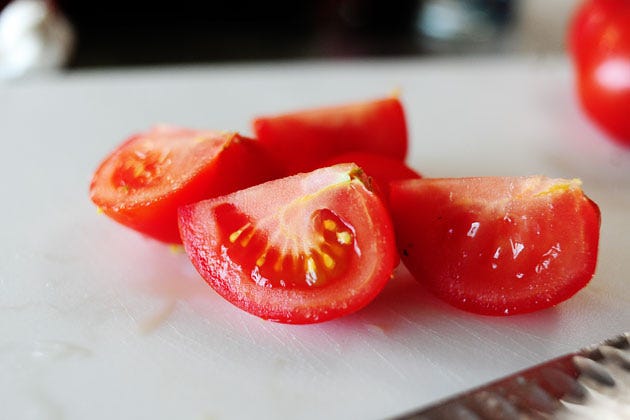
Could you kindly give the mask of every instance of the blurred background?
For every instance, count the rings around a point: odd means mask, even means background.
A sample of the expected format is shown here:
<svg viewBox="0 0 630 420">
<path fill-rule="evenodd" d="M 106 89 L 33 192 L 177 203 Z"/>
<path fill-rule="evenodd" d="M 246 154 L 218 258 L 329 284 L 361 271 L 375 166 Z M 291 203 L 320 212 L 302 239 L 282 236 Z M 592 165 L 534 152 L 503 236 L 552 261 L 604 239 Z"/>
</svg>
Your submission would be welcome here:
<svg viewBox="0 0 630 420">
<path fill-rule="evenodd" d="M 40 69 L 65 67 L 70 69 L 171 64 L 187 64 L 333 58 L 394 57 L 476 54 L 554 54 L 563 52 L 566 23 L 577 0 L 404 0 L 388 1 L 379 0 L 231 1 L 202 2 L 187 0 L 166 2 L 113 0 L 98 2 L 75 0 L 0 0 L 0 64 L 6 77 L 14 77 Z"/>
</svg>

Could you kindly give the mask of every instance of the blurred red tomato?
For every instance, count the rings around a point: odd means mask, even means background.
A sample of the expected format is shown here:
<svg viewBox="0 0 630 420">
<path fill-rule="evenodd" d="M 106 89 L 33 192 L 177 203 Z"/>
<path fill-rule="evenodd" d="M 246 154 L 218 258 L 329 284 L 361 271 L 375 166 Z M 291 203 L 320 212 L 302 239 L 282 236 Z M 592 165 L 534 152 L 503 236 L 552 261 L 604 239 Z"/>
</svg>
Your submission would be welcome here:
<svg viewBox="0 0 630 420">
<path fill-rule="evenodd" d="M 579 7 L 569 29 L 569 46 L 575 68 L 578 97 L 585 112 L 596 124 L 620 144 L 630 146 L 630 0 L 588 0 Z"/>
</svg>

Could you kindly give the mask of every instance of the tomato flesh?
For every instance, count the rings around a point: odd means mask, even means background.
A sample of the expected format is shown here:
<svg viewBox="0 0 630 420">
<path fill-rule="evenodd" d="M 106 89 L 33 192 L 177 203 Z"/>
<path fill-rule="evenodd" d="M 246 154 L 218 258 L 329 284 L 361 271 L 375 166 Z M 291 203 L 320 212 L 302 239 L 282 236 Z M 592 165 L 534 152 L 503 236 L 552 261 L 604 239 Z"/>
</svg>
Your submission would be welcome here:
<svg viewBox="0 0 630 420">
<path fill-rule="evenodd" d="M 309 323 L 326 321 L 356 311 L 369 303 L 384 286 L 391 275 L 397 258 L 391 220 L 381 200 L 369 189 L 369 182 L 356 165 L 343 164 L 324 168 L 311 172 L 273 181 L 231 194 L 183 207 L 179 211 L 180 229 L 185 249 L 202 277 L 221 295 L 238 307 L 262 318 L 285 323 Z"/>
<path fill-rule="evenodd" d="M 507 315 L 529 312 L 549 307 L 569 298 L 589 282 L 595 271 L 599 236 L 600 214 L 597 205 L 584 195 L 577 180 L 548 179 L 543 177 L 489 178 L 427 179 L 394 182 L 391 188 L 391 205 L 401 259 L 412 274 L 438 296 L 456 307 L 476 313 L 492 315 Z"/>
<path fill-rule="evenodd" d="M 406 156 L 408 143 L 406 122 L 401 102 L 396 98 L 388 98 L 379 100 L 307 110 L 272 116 L 257 117 L 253 122 L 253 129 L 257 138 L 280 167 L 288 174 L 310 171 L 322 166 L 327 159 L 340 154 L 355 151 L 361 151 L 379 154 L 401 160 Z"/>
<path fill-rule="evenodd" d="M 260 229 L 243 213 L 232 204 L 224 203 L 214 209 L 214 214 L 219 230 L 219 241 L 225 245 L 227 256 L 233 261 L 238 261 L 244 271 L 251 273 L 251 277 L 261 286 L 300 288 L 322 287 L 331 281 L 340 277 L 344 274 L 353 258 L 355 240 L 352 228 L 344 223 L 335 213 L 328 209 L 318 209 L 311 214 L 312 235 L 319 238 L 308 249 L 297 253 L 287 253 L 277 244 L 270 240 L 269 234 L 264 230 Z"/>
<path fill-rule="evenodd" d="M 230 192 L 266 181 L 276 176 L 274 170 L 267 165 L 261 150 L 256 143 L 235 133 L 224 133 L 194 130 L 168 126 L 160 126 L 132 137 L 121 145 L 104 160 L 95 172 L 90 187 L 90 195 L 93 202 L 107 215 L 118 222 L 156 239 L 169 243 L 181 243 L 177 222 L 177 208 L 182 205 Z"/>
</svg>

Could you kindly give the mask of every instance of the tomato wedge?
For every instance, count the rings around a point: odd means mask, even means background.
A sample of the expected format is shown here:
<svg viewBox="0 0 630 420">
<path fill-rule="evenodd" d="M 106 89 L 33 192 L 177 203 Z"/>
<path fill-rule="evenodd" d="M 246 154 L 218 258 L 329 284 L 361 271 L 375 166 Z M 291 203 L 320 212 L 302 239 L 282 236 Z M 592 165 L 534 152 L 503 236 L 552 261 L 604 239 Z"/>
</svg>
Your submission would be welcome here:
<svg viewBox="0 0 630 420">
<path fill-rule="evenodd" d="M 369 180 L 356 165 L 342 164 L 272 181 L 224 196 L 185 206 L 179 210 L 180 229 L 185 249 L 195 267 L 212 288 L 237 307 L 264 319 L 285 323 L 301 324 L 326 321 L 356 311 L 369 303 L 384 286 L 392 274 L 397 258 L 391 219 L 381 200 L 370 189 Z"/>
<path fill-rule="evenodd" d="M 401 259 L 411 273 L 438 296 L 456 307 L 476 313 L 492 315 L 506 315 L 529 312 L 549 307 L 569 298 L 589 282 L 595 271 L 599 237 L 600 213 L 597 205 L 584 194 L 578 180 L 552 179 L 535 175 L 535 177 L 502 177 L 412 180 L 392 182 L 390 201 Z"/>
<path fill-rule="evenodd" d="M 182 205 L 224 194 L 275 178 L 275 173 L 261 156 L 262 151 L 254 141 L 233 133 L 194 130 L 168 126 L 158 126 L 146 132 L 133 136 L 122 144 L 103 161 L 95 172 L 90 187 L 90 198 L 105 214 L 122 224 L 161 241 L 169 243 L 181 243 L 177 221 L 177 208 Z"/>
<path fill-rule="evenodd" d="M 287 174 L 292 174 L 314 170 L 322 165 L 325 161 L 333 156 L 352 151 L 361 151 L 380 154 L 401 160 L 405 158 L 408 145 L 407 128 L 402 104 L 396 97 L 371 101 L 302 111 L 279 115 L 259 117 L 253 121 L 253 129 L 257 138 Z"/>
</svg>

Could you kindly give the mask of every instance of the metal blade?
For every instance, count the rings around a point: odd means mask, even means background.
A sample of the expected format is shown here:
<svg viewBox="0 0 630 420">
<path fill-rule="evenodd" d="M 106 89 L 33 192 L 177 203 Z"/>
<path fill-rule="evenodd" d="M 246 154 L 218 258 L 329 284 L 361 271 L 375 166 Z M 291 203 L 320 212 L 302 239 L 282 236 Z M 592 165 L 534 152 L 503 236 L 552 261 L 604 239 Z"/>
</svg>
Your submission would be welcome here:
<svg viewBox="0 0 630 420">
<path fill-rule="evenodd" d="M 435 420 L 442 419 L 465 420 L 488 419 L 496 420 L 511 419 L 612 419 L 630 419 L 630 333 L 625 333 L 619 336 L 527 369 L 417 411 L 393 418 L 397 420 Z"/>
</svg>

